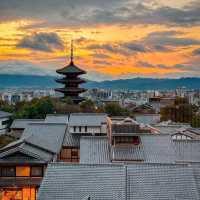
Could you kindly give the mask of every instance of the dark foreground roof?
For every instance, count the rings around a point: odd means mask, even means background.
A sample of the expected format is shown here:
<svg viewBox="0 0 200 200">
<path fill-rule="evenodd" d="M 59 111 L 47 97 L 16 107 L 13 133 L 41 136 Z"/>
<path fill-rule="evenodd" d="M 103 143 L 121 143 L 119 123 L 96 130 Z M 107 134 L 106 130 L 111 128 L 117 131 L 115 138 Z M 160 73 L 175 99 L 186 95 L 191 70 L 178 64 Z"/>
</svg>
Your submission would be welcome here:
<svg viewBox="0 0 200 200">
<path fill-rule="evenodd" d="M 124 174 L 125 174 L 125 170 L 124 166 L 106 165 L 81 165 L 61 163 L 53 163 L 48 166 L 45 177 L 43 180 L 40 191 L 39 190 L 38 200 L 81 200 L 90 197 L 91 199 L 120 200 L 125 200 L 125 192 L 126 184 Z"/>
<path fill-rule="evenodd" d="M 12 115 L 12 114 L 7 112 L 1 111 L 0 112 L 0 118 L 2 118 L 11 117 Z"/>
<path fill-rule="evenodd" d="M 80 200 L 89 198 L 93 200 L 98 200 L 102 199 L 109 200 L 131 200 L 135 199 L 140 200 L 199 200 L 199 182 L 200 170 L 198 170 L 200 164 L 196 164 L 195 166 L 188 164 L 142 164 L 120 165 L 111 164 L 103 165 L 87 165 L 59 163 L 53 163 L 49 165 L 38 194 L 38 200 Z"/>
<path fill-rule="evenodd" d="M 63 143 L 64 137 L 66 130 L 66 124 L 40 123 L 42 124 L 36 123 L 32 123 L 34 124 L 29 124 L 24 131 L 22 136 L 21 139 L 11 143 L 7 145 L 7 146 L 0 150 L 0 163 L 8 162 L 10 163 L 17 162 L 15 163 L 37 162 L 48 162 L 52 160 L 53 160 L 54 156 L 58 154 L 59 153 Z"/>
</svg>

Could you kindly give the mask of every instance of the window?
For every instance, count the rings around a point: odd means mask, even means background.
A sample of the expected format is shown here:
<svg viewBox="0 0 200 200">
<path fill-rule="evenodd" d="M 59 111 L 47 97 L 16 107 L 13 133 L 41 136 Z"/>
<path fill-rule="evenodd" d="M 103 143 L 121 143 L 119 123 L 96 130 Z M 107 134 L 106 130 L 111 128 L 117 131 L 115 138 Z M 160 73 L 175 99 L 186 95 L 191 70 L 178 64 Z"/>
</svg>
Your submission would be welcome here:
<svg viewBox="0 0 200 200">
<path fill-rule="evenodd" d="M 75 133 L 76 131 L 76 126 L 73 127 L 74 131 Z"/>
<path fill-rule="evenodd" d="M 78 156 L 78 149 L 72 149 L 71 152 L 71 156 L 75 158 L 79 157 Z"/>
<path fill-rule="evenodd" d="M 16 166 L 16 176 L 23 177 L 31 176 L 30 175 L 30 167 L 28 166 Z"/>
<path fill-rule="evenodd" d="M 63 148 L 61 151 L 60 156 L 60 160 L 66 162 L 79 162 L 79 156 L 80 158 L 79 153 L 79 149 L 74 147 L 70 147 L 66 148 Z"/>
<path fill-rule="evenodd" d="M 2 167 L 1 170 L 1 176 L 4 177 L 14 177 L 15 175 L 15 167 Z"/>
<path fill-rule="evenodd" d="M 10 120 L 4 120 L 6 121 L 2 121 L 2 125 L 8 125 L 10 122 Z"/>
<path fill-rule="evenodd" d="M 79 132 L 81 132 L 81 126 L 79 126 Z"/>
<path fill-rule="evenodd" d="M 43 167 L 39 166 L 35 166 L 31 167 L 31 176 L 34 177 L 42 177 L 43 175 Z"/>
<path fill-rule="evenodd" d="M 115 144 L 130 144 L 139 145 L 140 143 L 140 138 L 137 136 L 119 136 L 115 137 Z"/>
<path fill-rule="evenodd" d="M 85 132 L 87 132 L 87 126 L 85 126 Z"/>
</svg>

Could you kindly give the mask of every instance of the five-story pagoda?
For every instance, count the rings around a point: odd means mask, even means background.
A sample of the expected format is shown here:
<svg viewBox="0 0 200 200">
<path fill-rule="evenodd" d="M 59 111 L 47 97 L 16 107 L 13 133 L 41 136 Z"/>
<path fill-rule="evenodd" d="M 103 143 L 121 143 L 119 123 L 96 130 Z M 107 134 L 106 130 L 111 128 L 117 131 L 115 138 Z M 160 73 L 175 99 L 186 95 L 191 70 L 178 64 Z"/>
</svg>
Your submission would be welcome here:
<svg viewBox="0 0 200 200">
<path fill-rule="evenodd" d="M 86 74 L 86 72 L 78 67 L 74 64 L 73 53 L 73 40 L 71 43 L 71 50 L 70 63 L 65 67 L 55 71 L 59 74 L 65 75 L 64 76 L 64 77 L 60 79 L 57 79 L 56 82 L 63 84 L 64 84 L 64 87 L 55 89 L 55 90 L 64 94 L 64 98 L 69 97 L 71 98 L 74 103 L 79 103 L 85 99 L 81 97 L 80 98 L 79 94 L 86 91 L 86 89 L 82 88 L 79 87 L 80 84 L 85 83 L 85 80 L 79 78 L 79 75 Z"/>
</svg>

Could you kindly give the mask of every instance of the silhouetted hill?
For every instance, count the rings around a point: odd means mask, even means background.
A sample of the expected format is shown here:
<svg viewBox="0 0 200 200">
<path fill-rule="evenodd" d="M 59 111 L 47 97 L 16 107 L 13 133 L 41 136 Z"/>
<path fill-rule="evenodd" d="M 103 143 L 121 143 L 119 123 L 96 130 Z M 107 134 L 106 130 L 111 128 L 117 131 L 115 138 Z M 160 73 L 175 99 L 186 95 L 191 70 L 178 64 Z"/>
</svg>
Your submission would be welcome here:
<svg viewBox="0 0 200 200">
<path fill-rule="evenodd" d="M 189 89 L 200 89 L 200 78 L 190 78 L 170 79 L 162 79 L 142 78 L 134 78 L 132 79 L 123 79 L 108 81 L 98 82 L 100 83 L 94 82 L 89 82 L 87 85 L 88 88 L 93 88 L 95 87 L 109 89 L 121 89 L 140 90 L 148 90 L 157 89 L 161 90 L 170 89 L 175 89 L 178 87 L 183 87 L 183 86 Z"/>
<path fill-rule="evenodd" d="M 191 78 L 169 79 L 163 79 L 141 78 L 134 78 L 132 79 L 124 79 L 108 81 L 98 82 L 92 81 L 88 81 L 85 85 L 84 83 L 84 87 L 89 88 L 94 88 L 117 89 L 123 89 L 138 90 L 167 89 L 175 89 L 175 88 L 184 86 L 189 89 L 200 89 L 200 78 Z M 58 85 L 55 81 L 56 77 L 50 76 L 45 76 L 23 75 L 0 75 L 0 88 L 54 88 L 58 86 Z"/>
</svg>

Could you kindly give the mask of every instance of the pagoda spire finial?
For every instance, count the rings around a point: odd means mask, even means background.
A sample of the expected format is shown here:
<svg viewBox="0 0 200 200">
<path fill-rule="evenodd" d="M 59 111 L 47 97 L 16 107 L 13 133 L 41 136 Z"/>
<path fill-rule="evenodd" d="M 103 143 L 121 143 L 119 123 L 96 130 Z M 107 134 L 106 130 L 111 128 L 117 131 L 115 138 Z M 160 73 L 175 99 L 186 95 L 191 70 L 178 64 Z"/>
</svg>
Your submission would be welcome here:
<svg viewBox="0 0 200 200">
<path fill-rule="evenodd" d="M 73 40 L 71 40 L 71 52 L 70 59 L 71 63 L 73 63 L 74 57 L 74 53 Z"/>
</svg>

